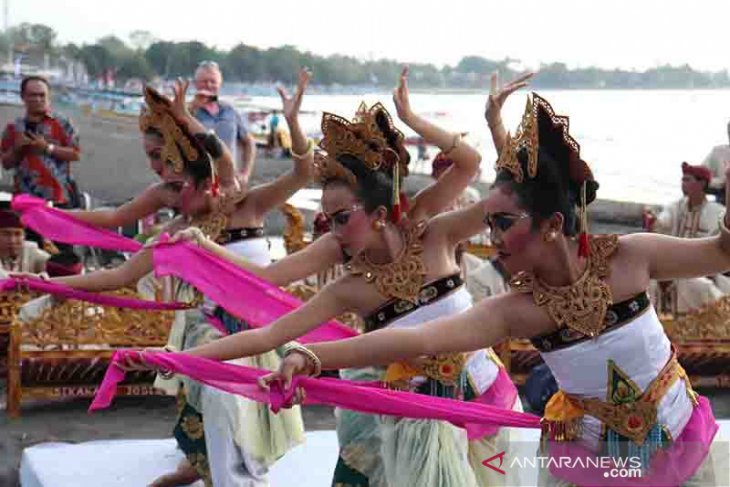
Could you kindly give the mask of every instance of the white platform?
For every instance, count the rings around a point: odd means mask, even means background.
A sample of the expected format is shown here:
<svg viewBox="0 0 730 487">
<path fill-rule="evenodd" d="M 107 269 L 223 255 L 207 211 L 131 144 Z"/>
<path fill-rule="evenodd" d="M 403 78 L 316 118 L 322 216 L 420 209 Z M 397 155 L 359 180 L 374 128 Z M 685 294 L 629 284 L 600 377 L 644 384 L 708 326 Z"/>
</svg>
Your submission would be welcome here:
<svg viewBox="0 0 730 487">
<path fill-rule="evenodd" d="M 21 460 L 20 477 L 22 487 L 143 487 L 160 475 L 174 470 L 182 457 L 173 439 L 159 440 L 131 440 L 97 441 L 78 444 L 54 443 L 44 443 L 25 449 Z M 273 467 L 270 476 L 270 487 L 330 487 L 338 452 L 336 433 L 332 431 L 307 432 L 306 443 L 292 450 Z M 517 438 L 512 439 L 523 443 L 539 441 L 539 430 L 520 430 Z M 719 440 L 730 441 L 730 421 L 724 420 L 720 422 Z M 520 483 L 524 485 L 535 485 L 534 473 L 524 471 Z M 202 482 L 197 482 L 194 487 L 202 487 Z"/>
</svg>

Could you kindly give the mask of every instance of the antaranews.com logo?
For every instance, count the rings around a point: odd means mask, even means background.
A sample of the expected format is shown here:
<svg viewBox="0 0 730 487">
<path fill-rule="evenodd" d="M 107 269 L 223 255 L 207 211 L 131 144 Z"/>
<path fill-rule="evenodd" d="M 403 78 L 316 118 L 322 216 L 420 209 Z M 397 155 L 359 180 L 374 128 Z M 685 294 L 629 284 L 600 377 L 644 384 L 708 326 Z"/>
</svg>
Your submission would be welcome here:
<svg viewBox="0 0 730 487">
<path fill-rule="evenodd" d="M 535 469 L 539 470 L 555 468 L 562 469 L 594 469 L 597 473 L 607 479 L 636 479 L 641 478 L 643 471 L 641 467 L 641 459 L 637 457 L 616 458 L 612 457 L 579 457 L 529 456 L 518 455 L 505 459 L 507 452 L 502 451 L 482 461 L 482 465 L 502 475 L 507 475 L 506 467 L 512 471 L 516 469 L 523 472 L 527 469 Z"/>
<path fill-rule="evenodd" d="M 557 468 L 562 469 L 595 469 L 603 474 L 603 478 L 638 478 L 642 477 L 641 459 L 637 457 L 618 458 L 610 457 L 581 457 L 515 456 L 508 461 L 506 468 L 523 470 L 528 468 L 541 469 Z M 506 451 L 503 451 L 481 462 L 483 465 L 502 475 L 506 475 L 506 471 L 502 468 L 505 462 Z"/>
</svg>

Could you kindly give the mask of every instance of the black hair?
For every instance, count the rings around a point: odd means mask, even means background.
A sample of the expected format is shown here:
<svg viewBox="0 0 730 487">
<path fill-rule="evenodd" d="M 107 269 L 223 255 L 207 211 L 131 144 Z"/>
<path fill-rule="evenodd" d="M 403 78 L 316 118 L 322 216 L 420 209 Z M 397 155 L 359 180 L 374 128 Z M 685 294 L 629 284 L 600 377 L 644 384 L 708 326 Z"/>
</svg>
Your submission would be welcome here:
<svg viewBox="0 0 730 487">
<path fill-rule="evenodd" d="M 356 182 L 355 193 L 357 197 L 362 203 L 364 208 L 367 213 L 371 213 L 381 206 L 385 207 L 390 214 L 393 204 L 393 180 L 391 175 L 384 171 L 370 169 L 359 159 L 353 156 L 347 154 L 343 154 L 336 159 L 343 167 L 351 172 L 355 178 Z M 330 185 L 339 184 L 349 185 L 346 180 L 338 178 L 331 178 L 324 181 L 323 186 L 325 188 Z"/>
<path fill-rule="evenodd" d="M 203 133 L 194 134 L 194 137 L 203 148 L 209 153 L 211 157 L 215 160 L 219 159 L 223 154 L 223 143 L 216 134 L 211 132 Z"/>
<path fill-rule="evenodd" d="M 76 265 L 82 262 L 80 258 L 73 250 L 66 250 L 59 253 L 51 255 L 48 260 L 48 262 L 52 262 L 58 264 L 67 266 Z"/>
<path fill-rule="evenodd" d="M 21 97 L 25 92 L 26 88 L 29 83 L 35 81 L 41 82 L 46 85 L 50 93 L 51 88 L 48 80 L 44 77 L 36 75 L 31 75 L 23 78 L 21 82 L 20 89 Z"/>
<path fill-rule="evenodd" d="M 144 135 L 147 136 L 152 136 L 160 138 L 163 138 L 163 134 L 157 129 L 151 126 L 148 126 L 144 131 Z"/>
<path fill-rule="evenodd" d="M 582 185 L 574 181 L 570 173 L 570 162 L 566 160 L 558 161 L 541 148 L 538 152 L 538 169 L 535 178 L 529 178 L 527 168 L 528 154 L 526 149 L 522 149 L 517 156 L 525 176 L 521 183 L 516 182 L 512 173 L 506 170 L 499 170 L 495 182 L 495 186 L 506 186 L 516 194 L 520 206 L 530 213 L 533 219 L 533 227 L 537 227 L 542 222 L 548 219 L 555 213 L 561 213 L 563 217 L 563 233 L 567 236 L 573 236 L 577 233 L 578 225 L 576 211 L 580 201 Z M 595 200 L 598 183 L 589 179 L 586 184 L 586 204 Z"/>
<path fill-rule="evenodd" d="M 199 152 L 200 156 L 196 161 L 188 161 L 184 164 L 183 171 L 185 174 L 192 178 L 196 188 L 197 188 L 207 180 L 213 178 L 213 162 L 208 153 L 201 147 L 196 146 L 196 148 Z"/>
<path fill-rule="evenodd" d="M 404 145 L 402 133 L 394 127 L 390 118 L 383 107 L 375 112 L 375 122 L 387 142 L 387 150 L 382 153 L 383 161 L 383 166 L 377 170 L 370 169 L 357 157 L 347 154 L 342 154 L 337 157 L 337 161 L 355 176 L 356 182 L 355 194 L 362 203 L 366 212 L 371 213 L 381 206 L 385 207 L 389 215 L 393 208 L 393 176 L 392 165 L 397 161 L 401 168 L 405 168 L 405 172 L 399 176 L 401 185 L 403 176 L 408 174 L 407 170 L 410 159 L 410 155 Z M 323 182 L 323 187 L 333 184 L 344 184 L 350 186 L 347 180 L 336 178 L 331 178 Z M 372 141 L 364 140 L 373 150 L 383 149 Z"/>
</svg>

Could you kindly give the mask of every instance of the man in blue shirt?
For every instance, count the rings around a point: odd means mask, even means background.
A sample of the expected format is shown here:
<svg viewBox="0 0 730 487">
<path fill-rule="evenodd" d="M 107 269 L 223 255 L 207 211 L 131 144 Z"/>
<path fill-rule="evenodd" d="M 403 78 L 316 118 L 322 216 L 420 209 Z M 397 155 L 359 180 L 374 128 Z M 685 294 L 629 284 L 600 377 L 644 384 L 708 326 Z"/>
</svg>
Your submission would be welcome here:
<svg viewBox="0 0 730 487">
<path fill-rule="evenodd" d="M 204 61 L 197 68 L 195 74 L 195 85 L 197 91 L 193 103 L 193 115 L 206 127 L 213 130 L 229 148 L 240 171 L 243 180 L 248 181 L 253 170 L 256 151 L 255 141 L 247 129 L 241 116 L 232 105 L 219 101 L 218 94 L 223 80 L 220 68 L 216 62 L 210 61 Z"/>
</svg>

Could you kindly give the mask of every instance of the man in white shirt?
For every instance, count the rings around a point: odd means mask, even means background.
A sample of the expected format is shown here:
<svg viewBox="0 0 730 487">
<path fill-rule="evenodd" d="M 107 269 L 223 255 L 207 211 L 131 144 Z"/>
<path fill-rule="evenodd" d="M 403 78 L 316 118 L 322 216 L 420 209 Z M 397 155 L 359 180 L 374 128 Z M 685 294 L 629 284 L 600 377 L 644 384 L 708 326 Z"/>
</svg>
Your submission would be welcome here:
<svg viewBox="0 0 730 487">
<path fill-rule="evenodd" d="M 682 165 L 682 190 L 685 196 L 677 201 L 664 207 L 658 217 L 651 213 L 647 215 L 648 230 L 684 238 L 700 238 L 716 235 L 719 231 L 718 223 L 725 213 L 725 207 L 716 202 L 707 200 L 706 192 L 712 179 L 712 172 L 703 165 L 691 165 L 685 162 Z M 721 275 L 701 278 L 677 280 L 670 283 L 660 283 L 656 288 L 656 302 L 660 304 L 668 301 L 673 310 L 682 313 L 702 306 L 717 299 L 730 292 L 730 279 Z"/>
</svg>

